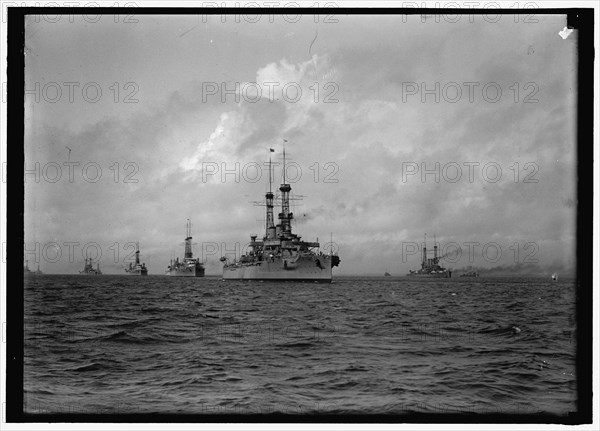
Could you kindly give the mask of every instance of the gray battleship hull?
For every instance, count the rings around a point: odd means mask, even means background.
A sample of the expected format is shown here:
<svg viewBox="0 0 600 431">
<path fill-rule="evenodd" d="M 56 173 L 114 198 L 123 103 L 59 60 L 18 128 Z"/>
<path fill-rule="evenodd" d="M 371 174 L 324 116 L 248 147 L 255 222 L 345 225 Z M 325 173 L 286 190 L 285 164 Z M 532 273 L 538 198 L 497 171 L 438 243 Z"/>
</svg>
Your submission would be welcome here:
<svg viewBox="0 0 600 431">
<path fill-rule="evenodd" d="M 426 273 L 428 272 L 420 273 L 415 272 L 411 273 L 409 273 L 406 275 L 412 277 L 425 278 L 451 278 L 451 274 L 452 274 L 449 270 L 448 272 L 436 273 Z"/>
<path fill-rule="evenodd" d="M 249 280 L 272 281 L 297 281 L 308 282 L 331 283 L 332 275 L 331 261 L 330 256 L 318 256 L 314 257 L 305 257 L 289 263 L 279 258 L 248 263 L 238 263 L 225 265 L 223 269 L 223 280 Z"/>
<path fill-rule="evenodd" d="M 183 277 L 204 277 L 204 268 L 186 267 L 188 268 L 183 268 L 167 270 L 165 274 L 168 276 Z"/>
<path fill-rule="evenodd" d="M 128 271 L 127 269 L 126 274 L 130 275 L 139 276 L 147 276 L 148 274 L 147 270 L 140 270 L 134 269 L 132 270 Z"/>
</svg>

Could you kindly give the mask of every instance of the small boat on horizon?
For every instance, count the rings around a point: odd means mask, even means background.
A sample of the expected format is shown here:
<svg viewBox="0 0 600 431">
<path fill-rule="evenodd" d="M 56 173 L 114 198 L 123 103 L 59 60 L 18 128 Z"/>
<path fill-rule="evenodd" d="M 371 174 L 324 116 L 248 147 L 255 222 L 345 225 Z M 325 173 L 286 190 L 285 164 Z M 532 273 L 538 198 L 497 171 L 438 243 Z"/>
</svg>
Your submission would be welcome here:
<svg viewBox="0 0 600 431">
<path fill-rule="evenodd" d="M 37 270 L 35 271 L 30 270 L 28 266 L 28 260 L 26 260 L 25 263 L 24 270 L 24 274 L 25 276 L 30 275 L 42 275 L 43 273 L 40 269 L 39 263 L 37 266 Z"/>
</svg>

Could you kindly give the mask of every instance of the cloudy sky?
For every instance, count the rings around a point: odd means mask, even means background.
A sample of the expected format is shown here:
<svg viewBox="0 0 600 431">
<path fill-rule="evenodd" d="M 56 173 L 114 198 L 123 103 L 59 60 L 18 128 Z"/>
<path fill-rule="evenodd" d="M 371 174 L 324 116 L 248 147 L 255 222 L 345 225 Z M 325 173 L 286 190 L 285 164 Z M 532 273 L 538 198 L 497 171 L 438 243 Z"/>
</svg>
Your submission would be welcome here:
<svg viewBox="0 0 600 431">
<path fill-rule="evenodd" d="M 564 271 L 575 265 L 576 85 L 576 32 L 564 39 L 557 34 L 566 26 L 565 16 L 524 16 L 481 17 L 359 16 L 299 16 L 129 16 L 90 16 L 31 17 L 26 25 L 26 89 L 25 150 L 26 165 L 25 240 L 30 268 L 37 259 L 43 272 L 72 274 L 83 268 L 84 245 L 92 258 L 101 250 L 100 267 L 107 273 L 120 273 L 137 240 L 150 274 L 162 274 L 172 256 L 182 256 L 186 219 L 193 220 L 194 253 L 207 261 L 207 274 L 220 274 L 219 256 L 243 248 L 251 235 L 264 233 L 264 194 L 267 187 L 269 147 L 275 149 L 272 161 L 281 163 L 284 139 L 293 194 L 294 230 L 305 239 L 327 243 L 331 234 L 342 261 L 334 274 L 403 274 L 420 266 L 419 248 L 426 232 L 430 248 L 434 233 L 443 251 L 463 250 L 445 265 L 457 269 L 469 266 L 489 267 L 536 263 L 544 270 Z M 282 181 L 280 164 L 275 171 L 275 183 Z"/>
</svg>

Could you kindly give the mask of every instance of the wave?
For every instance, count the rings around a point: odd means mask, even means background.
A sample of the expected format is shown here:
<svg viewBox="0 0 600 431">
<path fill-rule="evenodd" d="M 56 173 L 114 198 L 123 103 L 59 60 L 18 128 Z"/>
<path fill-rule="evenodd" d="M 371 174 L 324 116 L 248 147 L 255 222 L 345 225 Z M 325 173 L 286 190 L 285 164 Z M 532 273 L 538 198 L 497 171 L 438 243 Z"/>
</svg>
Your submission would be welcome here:
<svg viewBox="0 0 600 431">
<path fill-rule="evenodd" d="M 82 372 L 95 371 L 104 370 L 109 368 L 107 365 L 96 362 L 92 362 L 91 364 L 88 364 L 81 366 L 69 369 L 68 371 L 75 372 Z"/>
<path fill-rule="evenodd" d="M 162 320 L 161 318 L 155 317 L 151 317 L 147 318 L 138 319 L 124 322 L 112 323 L 105 326 L 112 328 L 120 328 L 131 329 L 141 325 Z"/>
<path fill-rule="evenodd" d="M 478 331 L 479 334 L 492 335 L 492 336 L 505 337 L 517 336 L 517 335 L 521 334 L 522 330 L 521 328 L 514 324 L 495 328 L 485 329 Z"/>
<path fill-rule="evenodd" d="M 161 343 L 166 341 L 165 339 L 154 336 L 147 336 L 141 337 L 133 335 L 123 330 L 122 330 L 105 335 L 97 335 L 89 337 L 80 338 L 68 341 L 76 343 L 111 343 L 128 344 L 143 345 Z"/>
</svg>

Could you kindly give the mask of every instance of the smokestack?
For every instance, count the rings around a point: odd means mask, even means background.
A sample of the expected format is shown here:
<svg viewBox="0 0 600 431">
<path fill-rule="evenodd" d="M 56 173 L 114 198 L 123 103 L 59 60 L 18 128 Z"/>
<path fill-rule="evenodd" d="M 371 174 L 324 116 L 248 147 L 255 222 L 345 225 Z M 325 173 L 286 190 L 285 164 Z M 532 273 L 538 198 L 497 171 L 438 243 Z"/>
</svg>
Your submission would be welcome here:
<svg viewBox="0 0 600 431">
<path fill-rule="evenodd" d="M 266 232 L 265 237 L 267 240 L 271 240 L 275 239 L 275 231 L 273 211 L 273 201 L 272 184 L 271 155 L 270 153 L 275 151 L 273 149 L 269 149 L 269 191 L 265 194 L 266 202 Z"/>
<path fill-rule="evenodd" d="M 291 186 L 285 183 L 285 148 L 283 151 L 283 182 L 280 187 L 279 191 L 280 190 L 282 194 L 282 211 L 279 215 L 279 219 L 281 220 L 281 230 L 283 235 L 289 235 L 291 232 L 291 219 L 293 218 L 293 214 L 289 212 L 289 193 L 291 190 Z"/>
</svg>

